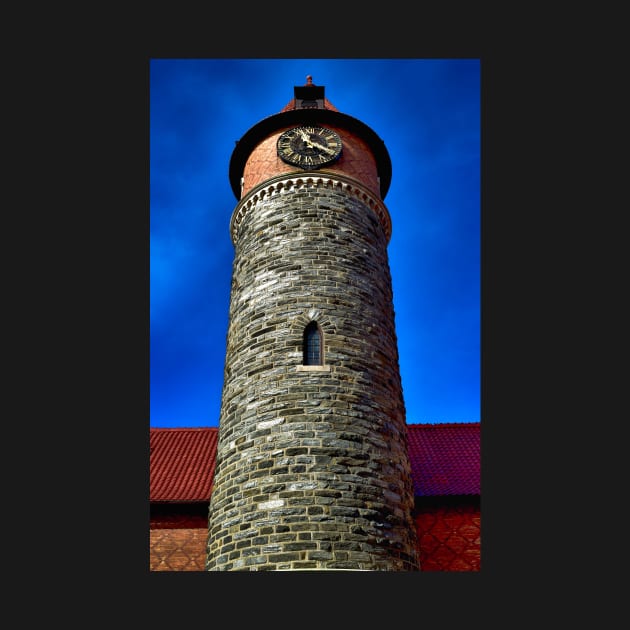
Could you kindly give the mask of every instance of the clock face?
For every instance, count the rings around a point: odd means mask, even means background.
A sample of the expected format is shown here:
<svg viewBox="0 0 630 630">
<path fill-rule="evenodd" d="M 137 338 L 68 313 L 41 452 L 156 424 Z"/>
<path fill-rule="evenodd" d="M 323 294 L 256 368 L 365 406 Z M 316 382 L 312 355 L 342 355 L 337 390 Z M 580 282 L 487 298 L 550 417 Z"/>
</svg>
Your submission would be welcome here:
<svg viewBox="0 0 630 630">
<path fill-rule="evenodd" d="M 318 168 L 336 161 L 341 154 L 342 142 L 338 134 L 332 130 L 321 127 L 311 126 L 301 126 L 286 131 L 279 136 L 277 143 L 277 151 L 280 158 L 287 163 L 306 169 Z"/>
</svg>

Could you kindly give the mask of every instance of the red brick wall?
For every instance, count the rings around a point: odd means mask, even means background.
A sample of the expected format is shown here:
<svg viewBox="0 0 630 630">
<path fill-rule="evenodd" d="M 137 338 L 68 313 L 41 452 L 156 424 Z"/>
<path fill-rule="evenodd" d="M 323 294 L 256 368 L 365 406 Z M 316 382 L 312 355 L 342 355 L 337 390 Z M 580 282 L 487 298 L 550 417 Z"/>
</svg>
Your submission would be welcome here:
<svg viewBox="0 0 630 630">
<path fill-rule="evenodd" d="M 480 508 L 478 496 L 443 499 L 416 499 L 414 517 L 418 539 L 418 547 L 421 571 L 480 571 Z M 195 511 L 174 507 L 168 510 L 156 511 L 152 509 L 150 532 L 150 571 L 204 571 L 207 533 L 207 507 Z"/>
<path fill-rule="evenodd" d="M 207 534 L 207 526 L 200 528 L 160 529 L 150 529 L 150 571 L 204 571 Z"/>
<path fill-rule="evenodd" d="M 206 544 L 207 538 L 208 505 L 160 505 L 151 507 L 150 534 L 150 571 L 205 571 Z"/>
<path fill-rule="evenodd" d="M 337 132 L 342 139 L 343 145 L 342 156 L 337 162 L 317 170 L 321 172 L 338 173 L 352 177 L 360 182 L 380 200 L 380 190 L 376 162 L 367 144 L 360 138 L 351 134 L 343 129 L 328 125 L 327 127 Z M 254 187 L 267 179 L 282 173 L 301 172 L 299 168 L 286 164 L 278 157 L 276 144 L 279 136 L 288 127 L 279 130 L 261 142 L 252 152 L 246 163 L 243 174 L 244 183 L 242 193 L 242 198 Z"/>
<path fill-rule="evenodd" d="M 433 499 L 417 499 L 414 513 L 417 535 L 419 559 L 422 571 L 479 571 L 481 559 L 481 523 L 479 497 L 461 497 L 463 498 Z"/>
</svg>

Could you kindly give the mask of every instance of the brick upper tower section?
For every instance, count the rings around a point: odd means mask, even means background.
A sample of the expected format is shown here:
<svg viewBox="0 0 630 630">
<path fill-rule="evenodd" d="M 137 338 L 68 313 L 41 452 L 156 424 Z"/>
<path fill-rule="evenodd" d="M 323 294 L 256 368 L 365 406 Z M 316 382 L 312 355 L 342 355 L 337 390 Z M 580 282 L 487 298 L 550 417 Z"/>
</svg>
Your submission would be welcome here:
<svg viewBox="0 0 630 630">
<path fill-rule="evenodd" d="M 374 194 L 380 196 L 378 174 L 376 162 L 369 150 L 369 146 L 362 139 L 347 132 L 341 128 L 329 124 L 325 126 L 339 134 L 343 143 L 343 153 L 337 163 L 318 170 L 322 173 L 338 173 L 350 176 L 363 184 Z M 285 163 L 277 156 L 276 145 L 279 135 L 294 125 L 290 125 L 279 129 L 276 133 L 261 142 L 250 155 L 244 170 L 242 195 L 244 196 L 257 185 L 277 175 L 284 173 L 289 174 L 295 172 L 296 168 Z"/>
<path fill-rule="evenodd" d="M 315 85 L 309 75 L 306 85 L 294 87 L 294 97 L 279 113 L 264 119 L 254 126 L 238 141 L 230 163 L 230 180 L 235 197 L 240 200 L 259 184 L 279 175 L 304 172 L 282 161 L 277 154 L 276 144 L 279 137 L 286 130 L 299 125 L 307 124 L 324 126 L 340 135 L 343 145 L 343 152 L 338 161 L 317 171 L 323 174 L 342 174 L 355 180 L 381 200 L 385 198 L 391 179 L 391 162 L 383 141 L 364 123 L 339 111 L 325 96 L 323 87 Z"/>
</svg>

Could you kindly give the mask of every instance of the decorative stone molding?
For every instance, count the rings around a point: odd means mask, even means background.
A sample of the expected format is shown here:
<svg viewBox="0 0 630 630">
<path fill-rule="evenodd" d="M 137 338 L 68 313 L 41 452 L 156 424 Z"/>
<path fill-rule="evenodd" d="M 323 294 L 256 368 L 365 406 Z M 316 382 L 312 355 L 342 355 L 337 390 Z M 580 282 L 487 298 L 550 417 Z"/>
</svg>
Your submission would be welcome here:
<svg viewBox="0 0 630 630">
<path fill-rule="evenodd" d="M 337 174 L 305 173 L 299 175 L 287 176 L 283 174 L 268 180 L 253 189 L 239 202 L 234 210 L 230 224 L 230 231 L 233 244 L 237 243 L 239 229 L 245 215 L 256 206 L 258 202 L 268 197 L 288 193 L 306 188 L 338 190 L 352 196 L 370 208 L 377 216 L 383 228 L 388 243 L 390 239 L 392 226 L 389 213 L 384 203 L 365 187 L 354 180 Z"/>
</svg>

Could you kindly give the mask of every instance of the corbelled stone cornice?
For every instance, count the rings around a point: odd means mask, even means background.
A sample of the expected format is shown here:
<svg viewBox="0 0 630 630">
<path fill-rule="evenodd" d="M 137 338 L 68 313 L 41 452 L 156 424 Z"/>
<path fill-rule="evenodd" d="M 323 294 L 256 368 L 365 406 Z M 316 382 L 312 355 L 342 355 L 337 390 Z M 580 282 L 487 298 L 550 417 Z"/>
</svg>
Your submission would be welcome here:
<svg viewBox="0 0 630 630">
<path fill-rule="evenodd" d="M 267 180 L 254 188 L 238 203 L 233 212 L 230 224 L 230 231 L 233 244 L 237 243 L 239 228 L 246 214 L 256 207 L 258 203 L 272 196 L 298 191 L 304 188 L 327 189 L 340 191 L 355 198 L 370 208 L 377 216 L 383 228 L 388 243 L 390 239 L 392 226 L 390 216 L 385 204 L 366 188 L 353 179 L 339 175 L 320 171 L 316 172 L 308 172 L 292 175 L 283 174 Z"/>
</svg>

